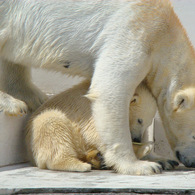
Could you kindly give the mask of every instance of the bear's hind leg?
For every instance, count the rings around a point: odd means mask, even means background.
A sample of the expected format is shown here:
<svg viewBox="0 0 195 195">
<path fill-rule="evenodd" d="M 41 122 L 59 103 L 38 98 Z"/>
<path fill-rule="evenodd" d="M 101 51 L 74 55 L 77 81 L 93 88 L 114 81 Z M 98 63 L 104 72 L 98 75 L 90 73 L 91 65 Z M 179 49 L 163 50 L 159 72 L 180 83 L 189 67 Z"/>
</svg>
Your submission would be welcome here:
<svg viewBox="0 0 195 195">
<path fill-rule="evenodd" d="M 47 169 L 55 170 L 72 171 L 76 171 L 83 172 L 91 170 L 91 165 L 83 162 L 79 159 L 79 155 L 83 156 L 85 154 L 85 150 L 79 150 L 79 148 L 82 148 L 84 143 L 80 146 L 75 138 L 80 137 L 79 130 L 75 129 L 76 128 L 71 121 L 67 118 L 65 114 L 59 110 L 55 109 L 49 109 L 51 110 L 46 110 L 35 117 L 27 126 L 26 142 L 29 153 L 32 157 L 37 167 L 44 169 L 49 168 Z M 78 135 L 76 136 L 76 132 Z"/>
<path fill-rule="evenodd" d="M 4 111 L 5 114 L 12 116 L 14 116 L 26 114 L 28 109 L 26 104 L 24 102 L 14 98 L 6 93 L 4 93 L 0 91 L 0 112 Z"/>
<path fill-rule="evenodd" d="M 47 96 L 42 92 L 31 82 L 31 78 L 30 69 L 21 65 L 16 64 L 9 62 L 5 60 L 2 60 L 0 64 L 1 68 L 1 86 L 2 90 L 15 98 L 16 98 L 23 101 L 28 105 L 28 110 L 33 111 L 39 107 L 47 98 Z M 23 105 L 22 104 L 21 109 L 23 109 Z M 13 113 L 15 112 L 11 113 L 9 114 L 15 114 Z M 19 103 L 18 106 L 20 106 Z"/>
</svg>

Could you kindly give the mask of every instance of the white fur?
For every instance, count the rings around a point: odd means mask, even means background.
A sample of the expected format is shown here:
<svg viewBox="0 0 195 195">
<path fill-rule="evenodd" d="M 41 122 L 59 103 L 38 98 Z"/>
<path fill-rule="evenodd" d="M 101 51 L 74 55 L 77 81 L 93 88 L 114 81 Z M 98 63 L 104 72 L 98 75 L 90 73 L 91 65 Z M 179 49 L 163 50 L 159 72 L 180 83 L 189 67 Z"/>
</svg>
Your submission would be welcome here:
<svg viewBox="0 0 195 195">
<path fill-rule="evenodd" d="M 0 91 L 0 112 L 3 111 L 7 114 L 10 115 L 14 115 L 12 116 L 19 114 L 17 113 L 21 113 L 21 115 L 25 113 L 27 113 L 27 107 L 25 103 L 17 99 L 16 99 L 9 95 Z"/>
<path fill-rule="evenodd" d="M 183 29 L 168 0 L 122 0 L 96 1 L 52 0 L 48 1 L 24 0 L 19 1 L 9 0 L 0 1 L 0 54 L 2 61 L 2 67 L 6 70 L 4 74 L 9 76 L 2 78 L 3 90 L 17 98 L 22 99 L 32 110 L 43 102 L 46 98 L 24 76 L 17 72 L 12 76 L 13 68 L 24 70 L 26 75 L 28 71 L 26 67 L 32 66 L 50 69 L 73 75 L 80 75 L 92 80 L 89 96 L 94 97 L 93 106 L 93 112 L 96 126 L 101 138 L 106 145 L 105 159 L 107 164 L 114 167 L 118 172 L 126 174 L 152 174 L 159 171 L 158 165 L 151 162 L 138 161 L 133 152 L 129 130 L 129 103 L 138 84 L 144 79 L 158 103 L 159 110 L 170 142 L 174 151 L 177 147 L 188 148 L 184 158 L 179 158 L 185 165 L 195 167 L 195 159 L 194 155 L 195 147 L 193 136 L 195 132 L 195 121 L 190 118 L 185 117 L 185 113 L 176 113 L 173 109 L 173 100 L 178 91 L 186 88 L 195 86 L 195 58 L 194 51 Z M 194 105 L 187 111 L 194 116 Z M 14 87 L 9 83 L 10 77 L 15 79 Z M 28 89 L 28 94 L 20 88 Z M 183 135 L 180 139 L 178 135 Z"/>
</svg>

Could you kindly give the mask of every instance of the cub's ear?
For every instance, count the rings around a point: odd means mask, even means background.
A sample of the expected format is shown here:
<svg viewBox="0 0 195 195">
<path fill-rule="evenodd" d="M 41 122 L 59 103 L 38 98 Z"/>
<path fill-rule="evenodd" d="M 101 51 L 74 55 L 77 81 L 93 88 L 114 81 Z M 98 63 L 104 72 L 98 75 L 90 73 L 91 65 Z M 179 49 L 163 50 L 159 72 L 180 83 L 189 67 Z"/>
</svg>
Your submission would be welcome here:
<svg viewBox="0 0 195 195">
<path fill-rule="evenodd" d="M 173 102 L 173 111 L 178 112 L 184 111 L 184 110 L 192 108 L 195 102 L 195 88 L 187 88 L 187 89 L 180 91 L 175 95 Z"/>
<path fill-rule="evenodd" d="M 131 100 L 130 104 L 132 105 L 136 104 L 140 102 L 140 98 L 138 94 L 134 94 Z"/>
</svg>

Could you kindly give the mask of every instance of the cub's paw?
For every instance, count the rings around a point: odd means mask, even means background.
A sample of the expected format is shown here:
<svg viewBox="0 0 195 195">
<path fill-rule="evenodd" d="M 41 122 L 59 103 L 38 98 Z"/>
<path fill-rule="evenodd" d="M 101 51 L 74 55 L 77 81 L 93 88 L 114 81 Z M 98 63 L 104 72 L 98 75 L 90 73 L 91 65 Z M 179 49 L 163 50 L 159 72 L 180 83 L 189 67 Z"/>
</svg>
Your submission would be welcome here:
<svg viewBox="0 0 195 195">
<path fill-rule="evenodd" d="M 177 161 L 164 159 L 159 159 L 161 160 L 155 161 L 158 163 L 162 166 L 163 170 L 169 170 L 173 169 L 179 165 L 179 163 Z"/>
<path fill-rule="evenodd" d="M 128 164 L 121 163 L 120 166 L 114 166 L 114 170 L 117 170 L 115 171 L 122 174 L 135 175 L 149 175 L 158 174 L 162 172 L 162 167 L 158 163 L 145 161 L 141 161 L 137 160 L 138 161 L 131 162 Z"/>
<path fill-rule="evenodd" d="M 91 165 L 87 163 L 83 163 L 79 165 L 77 168 L 75 168 L 75 170 L 73 170 L 73 171 L 76 171 L 76 172 L 88 172 L 91 171 L 91 168 L 92 168 Z M 71 170 L 72 171 L 72 170 Z"/>
</svg>

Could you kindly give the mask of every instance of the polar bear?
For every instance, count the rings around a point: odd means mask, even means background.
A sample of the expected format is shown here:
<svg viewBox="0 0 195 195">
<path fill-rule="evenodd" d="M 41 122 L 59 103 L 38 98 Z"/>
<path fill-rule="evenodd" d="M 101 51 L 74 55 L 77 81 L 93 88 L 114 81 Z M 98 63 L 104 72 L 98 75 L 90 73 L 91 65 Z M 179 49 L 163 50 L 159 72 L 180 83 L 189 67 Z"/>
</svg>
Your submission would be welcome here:
<svg viewBox="0 0 195 195">
<path fill-rule="evenodd" d="M 179 161 L 188 167 L 195 167 L 195 122 L 194 118 L 195 112 L 195 105 L 194 101 L 195 93 L 195 53 L 186 33 L 174 11 L 169 0 L 128 0 L 90 1 L 86 0 L 80 1 L 68 0 L 70 1 L 54 0 L 47 1 L 25 0 L 18 1 L 10 0 L 0 1 L 0 47 L 1 69 L 3 73 L 1 79 L 1 88 L 3 96 L 7 93 L 16 99 L 12 107 L 12 100 L 8 101 L 7 111 L 16 114 L 25 112 L 27 103 L 29 110 L 35 110 L 46 98 L 31 82 L 29 69 L 31 66 L 45 68 L 69 74 L 82 76 L 91 81 L 90 89 L 88 95 L 92 100 L 92 109 L 96 128 L 105 146 L 103 155 L 107 166 L 111 166 L 118 172 L 123 174 L 144 175 L 159 173 L 161 169 L 157 163 L 138 160 L 133 151 L 129 126 L 129 104 L 137 86 L 143 81 L 147 83 L 149 89 L 157 101 L 158 108 L 165 128 L 167 137 L 172 148 Z M 21 106 L 21 100 L 26 103 Z M 1 103 L 5 109 L 5 103 Z"/>
<path fill-rule="evenodd" d="M 27 150 L 32 163 L 40 168 L 56 170 L 71 171 L 87 171 L 91 170 L 91 166 L 94 168 L 99 169 L 104 166 L 98 147 L 101 141 L 95 128 L 91 110 L 91 102 L 84 96 L 87 92 L 90 85 L 90 81 L 83 81 L 83 82 L 74 87 L 55 96 L 50 99 L 40 107 L 32 115 L 27 123 L 26 134 L 26 140 Z M 132 114 L 129 119 L 132 136 L 135 140 L 140 142 L 144 132 L 151 123 L 157 109 L 157 106 L 155 100 L 147 88 L 141 83 L 136 90 L 130 105 L 130 110 Z M 140 159 L 148 155 L 153 150 L 153 143 L 150 142 L 146 143 L 134 143 L 133 144 L 134 151 L 138 159 Z"/>
</svg>

